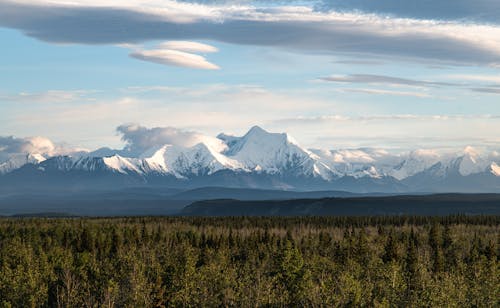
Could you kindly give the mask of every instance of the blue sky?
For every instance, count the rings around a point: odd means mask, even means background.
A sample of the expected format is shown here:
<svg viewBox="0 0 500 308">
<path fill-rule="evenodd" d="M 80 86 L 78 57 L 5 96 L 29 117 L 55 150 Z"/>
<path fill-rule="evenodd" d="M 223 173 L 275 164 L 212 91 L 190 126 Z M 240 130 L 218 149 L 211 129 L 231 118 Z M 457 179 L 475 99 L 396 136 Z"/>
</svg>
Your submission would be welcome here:
<svg viewBox="0 0 500 308">
<path fill-rule="evenodd" d="M 286 131 L 307 147 L 340 148 L 373 147 L 400 149 L 419 148 L 461 148 L 468 146 L 498 148 L 500 124 L 500 3 L 496 1 L 404 1 L 382 0 L 277 2 L 225 1 L 180 2 L 159 0 L 87 1 L 0 0 L 0 39 L 2 43 L 0 62 L 0 136 L 43 136 L 57 143 L 93 149 L 102 146 L 123 147 L 115 128 L 126 123 L 136 123 L 148 127 L 168 127 L 214 135 L 220 132 L 243 134 L 250 126 L 259 125 L 271 131 Z"/>
</svg>

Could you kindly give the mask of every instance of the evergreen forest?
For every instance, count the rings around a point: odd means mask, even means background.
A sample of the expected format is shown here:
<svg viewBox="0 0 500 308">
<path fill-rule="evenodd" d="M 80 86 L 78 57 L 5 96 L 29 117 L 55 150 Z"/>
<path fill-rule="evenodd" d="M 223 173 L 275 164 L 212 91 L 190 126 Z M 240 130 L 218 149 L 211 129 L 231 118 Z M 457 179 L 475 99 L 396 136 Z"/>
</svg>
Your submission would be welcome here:
<svg viewBox="0 0 500 308">
<path fill-rule="evenodd" d="M 485 216 L 407 217 L 144 217 L 120 218 L 0 218 L 0 307 L 363 307 L 500 307 L 500 275 L 498 258 L 500 245 L 500 216 Z"/>
</svg>

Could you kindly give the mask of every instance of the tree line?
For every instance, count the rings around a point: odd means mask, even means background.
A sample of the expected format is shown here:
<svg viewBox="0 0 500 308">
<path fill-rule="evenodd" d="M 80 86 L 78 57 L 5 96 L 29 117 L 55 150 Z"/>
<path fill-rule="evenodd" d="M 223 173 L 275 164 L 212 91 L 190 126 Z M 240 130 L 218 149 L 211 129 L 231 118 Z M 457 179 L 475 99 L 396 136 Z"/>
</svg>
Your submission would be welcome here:
<svg viewBox="0 0 500 308">
<path fill-rule="evenodd" d="M 294 307 L 368 306 L 379 307 L 499 307 L 500 285 L 499 276 L 500 216 L 450 216 L 445 217 L 252 217 L 200 218 L 192 217 L 80 218 L 48 218 L 0 219 L 0 307 Z"/>
</svg>

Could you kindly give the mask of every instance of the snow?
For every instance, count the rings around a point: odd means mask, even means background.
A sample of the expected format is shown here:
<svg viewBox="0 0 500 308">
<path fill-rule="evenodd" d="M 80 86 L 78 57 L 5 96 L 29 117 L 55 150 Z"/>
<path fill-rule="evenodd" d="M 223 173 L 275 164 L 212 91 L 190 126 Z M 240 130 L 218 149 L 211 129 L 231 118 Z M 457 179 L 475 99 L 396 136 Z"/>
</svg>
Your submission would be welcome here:
<svg viewBox="0 0 500 308">
<path fill-rule="evenodd" d="M 147 152 L 142 155 L 144 160 L 151 170 L 163 173 L 170 173 L 179 178 L 184 178 L 190 175 L 209 175 L 223 169 L 239 170 L 244 168 L 239 162 L 229 158 L 219 152 L 221 147 L 217 145 L 213 149 L 214 143 L 199 143 L 191 147 L 184 147 L 168 145 Z"/>
<path fill-rule="evenodd" d="M 230 147 L 240 140 L 242 138 L 240 137 L 234 136 L 222 133 L 218 135 L 217 138 L 221 140 L 229 147 Z"/>
<path fill-rule="evenodd" d="M 374 166 L 373 166 L 366 167 L 368 168 L 352 171 L 354 172 L 349 173 L 349 176 L 351 176 L 355 178 L 361 178 L 365 177 L 376 178 L 381 178 L 382 176 Z"/>
<path fill-rule="evenodd" d="M 166 152 L 165 159 L 170 170 L 173 170 L 175 174 L 183 176 L 194 174 L 195 175 L 209 175 L 223 169 L 230 169 L 232 170 L 243 169 L 241 165 L 237 161 L 230 159 L 203 143 L 200 143 L 190 148 L 181 148 Z"/>
<path fill-rule="evenodd" d="M 13 155 L 6 161 L 0 164 L 0 174 L 5 174 L 15 170 L 27 164 L 34 164 L 36 165 L 46 160 L 44 156 L 38 153 L 31 154 L 19 154 Z"/>
<path fill-rule="evenodd" d="M 155 171 L 161 173 L 166 173 L 169 171 L 165 158 L 165 154 L 168 149 L 172 145 L 163 145 L 158 149 L 154 149 L 154 151 L 143 153 L 142 157 L 144 161 L 151 171 Z"/>
<path fill-rule="evenodd" d="M 241 163 L 249 169 L 254 169 L 258 166 L 265 171 L 275 172 L 287 167 L 295 167 L 303 164 L 306 160 L 311 159 L 312 153 L 300 147 L 293 138 L 284 133 L 269 133 L 257 126 L 253 126 L 246 135 L 237 140 L 225 153 L 228 157 Z"/>
<path fill-rule="evenodd" d="M 425 170 L 431 167 L 439 162 L 440 156 L 436 151 L 430 150 L 416 150 L 409 153 L 408 155 L 400 164 L 388 171 L 389 175 L 399 180 L 407 178 Z"/>
<path fill-rule="evenodd" d="M 460 158 L 458 158 L 462 160 L 459 163 L 459 173 L 464 176 L 472 174 L 479 173 L 484 171 L 489 164 L 480 156 L 478 151 L 473 148 L 469 146 L 464 149 L 464 155 Z"/>
<path fill-rule="evenodd" d="M 118 155 L 113 155 L 115 156 L 101 158 L 103 159 L 104 164 L 113 170 L 123 174 L 127 174 L 131 171 L 139 174 L 143 173 L 137 165 L 137 161 L 135 161 L 131 158 L 124 158 Z"/>
<path fill-rule="evenodd" d="M 19 168 L 28 163 L 39 165 L 40 170 L 44 170 L 48 167 L 66 172 L 72 170 L 89 171 L 110 171 L 122 174 L 169 174 L 178 178 L 187 179 L 194 176 L 210 175 L 222 170 L 288 175 L 319 178 L 329 181 L 346 176 L 357 178 L 367 177 L 372 178 L 393 177 L 399 181 L 421 173 L 440 178 L 452 175 L 466 176 L 487 171 L 500 177 L 500 168 L 497 163 L 500 154 L 493 152 L 483 157 L 476 149 L 469 147 L 458 153 L 443 153 L 428 149 L 421 149 L 405 153 L 393 154 L 385 150 L 369 148 L 328 150 L 320 149 L 309 150 L 300 146 L 296 140 L 286 133 L 270 133 L 258 126 L 254 126 L 243 136 L 233 136 L 220 133 L 217 138 L 201 135 L 196 138 L 197 144 L 183 145 L 159 144 L 138 155 L 133 155 L 126 151 L 103 148 L 85 155 L 69 156 L 56 156 L 50 159 L 38 153 L 13 155 L 6 161 L 0 164 L 0 174 L 5 174 Z"/>
<path fill-rule="evenodd" d="M 497 163 L 493 162 L 490 166 L 491 172 L 493 174 L 496 176 L 500 176 L 500 167 Z"/>
</svg>

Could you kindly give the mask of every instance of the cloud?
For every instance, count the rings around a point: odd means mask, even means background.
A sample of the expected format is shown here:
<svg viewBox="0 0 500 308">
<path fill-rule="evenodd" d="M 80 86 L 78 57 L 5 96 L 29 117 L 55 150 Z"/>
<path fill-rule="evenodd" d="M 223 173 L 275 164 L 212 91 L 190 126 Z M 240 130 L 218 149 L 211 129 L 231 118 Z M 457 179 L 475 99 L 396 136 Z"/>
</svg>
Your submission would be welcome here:
<svg viewBox="0 0 500 308">
<path fill-rule="evenodd" d="M 493 94 L 500 94 L 500 76 L 496 75 L 476 74 L 477 75 L 471 74 L 454 74 L 445 76 L 451 79 L 464 80 L 469 82 L 469 86 L 471 91 L 480 93 Z"/>
<path fill-rule="evenodd" d="M 97 97 L 95 101 L 83 104 L 36 104 L 27 109 L 20 104 L 8 109 L 1 124 L 4 131 L 17 132 L 28 136 L 34 132 L 59 140 L 67 140 L 74 144 L 81 144 L 88 148 L 99 148 L 104 143 L 113 148 L 121 148 L 123 144 L 117 135 L 105 133 L 114 131 L 116 127 L 124 123 L 136 123 L 140 118 L 143 126 L 156 127 L 171 126 L 191 131 L 203 131 L 215 136 L 219 133 L 222 126 L 231 133 L 242 134 L 244 128 L 261 124 L 276 117 L 291 117 L 298 113 L 302 114 L 312 109 L 319 110 L 334 108 L 341 113 L 347 108 L 352 111 L 352 106 L 342 108 L 332 101 L 329 94 L 327 98 L 311 89 L 272 89 L 250 84 L 201 84 L 197 83 L 187 86 L 177 86 L 159 85 L 120 88 L 116 96 L 104 97 Z"/>
<path fill-rule="evenodd" d="M 383 61 L 367 60 L 360 60 L 352 59 L 349 59 L 345 60 L 338 60 L 333 62 L 337 64 L 356 65 L 363 65 L 361 66 L 370 65 L 381 65 L 385 63 Z"/>
<path fill-rule="evenodd" d="M 331 82 L 342 83 L 355 83 L 376 84 L 380 85 L 381 84 L 395 86 L 405 86 L 428 87 L 453 86 L 458 86 L 458 84 L 442 82 L 423 81 L 421 80 L 410 79 L 388 76 L 381 75 L 361 74 L 355 74 L 351 75 L 335 75 L 327 77 L 321 77 L 320 80 Z"/>
<path fill-rule="evenodd" d="M 15 94 L 0 94 L 0 101 L 14 102 L 41 103 L 58 103 L 69 102 L 74 101 L 80 99 L 89 99 L 85 97 L 88 93 L 93 93 L 96 91 L 74 90 L 76 91 L 53 90 L 49 90 L 49 91 L 29 93 L 27 92 L 23 92 Z"/>
<path fill-rule="evenodd" d="M 372 136 L 354 135 L 349 136 L 326 136 L 318 138 L 319 144 L 332 144 L 336 148 L 356 149 L 361 148 L 375 148 L 380 149 L 382 144 L 384 144 L 383 149 L 397 151 L 413 151 L 420 148 L 431 149 L 438 152 L 447 151 L 451 151 L 455 152 L 467 146 L 467 145 L 488 150 L 498 149 L 498 144 L 500 140 L 497 138 L 483 138 L 467 137 L 455 138 L 448 136 L 412 136 L 411 138 L 407 136 L 392 136 L 380 137 L 376 139 Z"/>
<path fill-rule="evenodd" d="M 11 136 L 7 137 L 0 137 L 0 152 L 4 154 L 28 153 L 47 154 L 54 152 L 56 148 L 52 141 L 46 138 L 42 137 L 16 138 Z"/>
<path fill-rule="evenodd" d="M 398 0 L 324 0 L 316 5 L 316 9 L 323 11 L 333 10 L 350 11 L 361 11 L 369 13 L 388 14 L 401 17 L 422 19 L 445 20 L 466 20 L 472 22 L 492 23 L 496 24 L 500 24 L 500 2 L 496 0 L 455 0 L 451 1 L 447 0 L 435 0 L 431 1 L 415 0 L 408 0 L 404 1 Z"/>
<path fill-rule="evenodd" d="M 499 140 L 497 132 L 500 128 L 500 114 L 478 114 L 474 115 L 460 114 L 386 114 L 368 113 L 364 115 L 351 115 L 335 114 L 328 116 L 300 116 L 278 119 L 265 124 L 269 127 L 277 127 L 300 137 L 309 147 L 324 148 L 357 148 L 362 147 L 395 148 L 410 150 L 418 148 L 428 148 L 441 147 L 458 148 L 468 145 L 493 148 L 498 149 Z"/>
<path fill-rule="evenodd" d="M 424 148 L 431 149 L 450 149 L 454 151 L 467 145 L 487 149 L 498 149 L 498 144 L 500 140 L 494 133 L 495 129 L 490 129 L 491 134 L 482 135 L 464 134 L 459 137 L 448 133 L 453 129 L 465 133 L 471 128 L 477 128 L 484 127 L 485 123 L 480 116 L 432 116 L 407 115 L 383 115 L 379 116 L 358 117 L 336 116 L 323 117 L 324 121 L 335 120 L 334 128 L 318 131 L 314 134 L 301 135 L 300 140 L 311 148 L 332 149 L 363 148 L 362 152 L 368 153 L 372 156 L 385 156 L 389 149 L 406 151 Z M 87 155 L 112 155 L 116 153 L 129 157 L 141 157 L 163 145 L 168 144 L 183 147 L 189 147 L 202 143 L 217 151 L 223 151 L 227 147 L 220 139 L 197 132 L 184 130 L 173 127 L 154 127 L 150 128 L 137 124 L 123 124 L 116 129 L 126 144 L 123 151 L 106 148 L 102 148 L 94 152 L 87 152 Z M 77 150 L 55 144 L 49 139 L 42 137 L 19 138 L 13 137 L 0 137 L 0 164 L 6 160 L 19 154 L 40 154 L 47 158 L 56 155 L 83 155 Z M 395 131 L 390 129 L 382 131 L 373 129 L 380 123 L 391 119 L 398 120 L 399 131 Z M 311 131 L 308 126 L 301 126 L 297 129 L 291 127 L 284 130 L 294 136 L 294 131 Z M 434 117 L 439 120 L 427 122 L 426 125 L 415 126 L 412 120 L 432 120 Z M 474 125 L 463 126 L 462 119 L 477 120 Z M 288 123 L 281 122 L 279 127 L 272 127 L 271 131 L 284 131 L 283 126 Z M 456 119 L 450 123 L 442 123 L 441 118 Z M 313 123 L 318 123 L 318 118 L 308 118 Z M 417 150 L 419 155 L 428 155 L 428 150 L 423 153 Z M 495 116 L 484 115 L 485 118 L 493 119 Z M 320 143 L 312 144 L 312 138 Z M 357 154 L 351 151 L 343 154 Z M 378 149 L 372 151 L 366 147 Z M 497 158 L 499 153 L 493 153 Z M 494 128 L 499 126 L 489 125 Z M 493 124 L 493 120 L 487 123 Z"/>
<path fill-rule="evenodd" d="M 49 42 L 91 44 L 131 44 L 154 40 L 171 40 L 176 41 L 205 40 L 236 44 L 275 47 L 301 52 L 332 54 L 371 55 L 400 59 L 461 64 L 500 65 L 500 28 L 494 25 L 484 25 L 400 18 L 388 18 L 371 14 L 315 11 L 312 7 L 300 6 L 283 6 L 259 7 L 248 5 L 207 5 L 169 1 L 150 0 L 146 2 L 133 0 L 127 1 L 74 1 L 70 3 L 60 0 L 26 0 L 18 1 L 0 0 L 0 26 L 17 29 L 35 38 Z M 144 59 L 169 62 L 174 55 L 153 54 L 141 54 Z"/>
<path fill-rule="evenodd" d="M 0 163 L 4 162 L 12 157 L 19 155 L 34 154 L 39 154 L 47 157 L 57 155 L 66 155 L 81 152 L 86 150 L 82 148 L 71 147 L 64 144 L 56 144 L 46 137 L 37 136 L 33 137 L 19 138 L 11 136 L 0 136 Z"/>
<path fill-rule="evenodd" d="M 333 115 L 306 117 L 285 118 L 272 121 L 271 123 L 288 125 L 293 124 L 318 124 L 330 122 L 345 122 L 350 121 L 355 122 L 378 121 L 406 121 L 410 120 L 415 121 L 445 121 L 476 120 L 496 120 L 500 119 L 500 115 L 491 115 L 487 114 L 483 115 L 429 115 L 407 114 L 391 114 L 387 115 L 356 116 Z"/>
<path fill-rule="evenodd" d="M 121 139 L 126 143 L 125 150 L 137 156 L 152 148 L 168 144 L 171 145 L 185 147 L 190 147 L 200 143 L 203 143 L 221 152 L 225 147 L 222 141 L 217 138 L 190 131 L 186 131 L 171 127 L 157 127 L 149 128 L 136 124 L 123 124 L 116 128 L 117 132 L 122 135 Z"/>
<path fill-rule="evenodd" d="M 378 89 L 368 89 L 348 88 L 343 88 L 338 91 L 345 92 L 360 93 L 364 94 L 375 95 L 381 95 L 400 96 L 411 97 L 424 98 L 428 98 L 432 96 L 426 93 L 417 92 L 401 91 L 397 91 Z"/>
<path fill-rule="evenodd" d="M 259 125 L 278 131 L 287 131 L 308 146 L 324 147 L 325 143 L 316 140 L 320 136 L 345 136 L 352 141 L 326 145 L 336 147 L 351 145 L 362 146 L 366 138 L 382 146 L 391 146 L 389 137 L 395 136 L 407 141 L 407 147 L 412 147 L 413 137 L 421 137 L 420 146 L 426 146 L 425 137 L 442 136 L 441 140 L 446 146 L 448 138 L 460 137 L 479 140 L 474 144 L 481 143 L 482 138 L 493 138 L 500 129 L 500 122 L 495 107 L 495 95 L 479 95 L 467 97 L 464 104 L 435 101 L 403 104 L 381 101 L 374 104 L 372 99 L 357 99 L 338 92 L 336 87 L 314 84 L 306 88 L 267 88 L 256 85 L 206 84 L 197 83 L 187 86 L 160 84 L 143 84 L 139 87 L 124 88 L 110 97 L 99 97 L 94 102 L 82 104 L 34 104 L 28 108 L 21 104 L 15 104 L 14 108 L 8 107 L 1 116 L 3 131 L 28 136 L 35 133 L 56 140 L 66 140 L 73 144 L 80 144 L 93 149 L 106 145 L 116 149 L 123 149 L 122 134 L 112 134 L 122 123 L 135 123 L 140 120 L 141 125 L 147 129 L 169 126 L 175 127 L 182 132 L 200 132 L 215 136 L 223 130 L 227 133 L 241 135 L 248 126 Z M 452 105 L 463 114 L 459 116 L 445 110 Z M 466 117 L 467 110 L 472 114 L 493 114 L 473 117 Z M 138 153 L 148 146 L 135 147 Z M 407 89 L 390 88 L 396 92 Z M 480 97 L 480 104 L 472 99 Z M 422 103 L 430 108 L 422 110 Z M 287 122 L 279 119 L 293 119 Z"/>
<path fill-rule="evenodd" d="M 144 50 L 136 51 L 130 54 L 131 57 L 145 61 L 166 65 L 170 65 L 191 68 L 213 70 L 219 69 L 218 66 L 209 62 L 202 56 L 197 55 L 175 50 L 162 50 L 158 49 L 156 50 Z"/>
<path fill-rule="evenodd" d="M 192 53 L 211 53 L 219 51 L 216 47 L 206 44 L 196 42 L 188 41 L 169 41 L 163 43 L 159 45 L 162 49 L 169 49 L 187 52 Z"/>
<path fill-rule="evenodd" d="M 216 65 L 207 61 L 205 57 L 191 53 L 189 52 L 214 52 L 219 51 L 215 47 L 201 43 L 185 41 L 169 41 L 161 44 L 154 49 L 145 50 L 137 48 L 129 55 L 132 57 L 141 60 L 164 65 L 170 65 L 189 68 L 212 70 L 216 70 L 220 68 Z"/>
<path fill-rule="evenodd" d="M 491 94 L 500 94 L 500 88 L 489 88 L 486 87 L 482 88 L 472 88 L 471 90 L 475 92 Z"/>
<path fill-rule="evenodd" d="M 464 74 L 444 75 L 445 78 L 453 80 L 460 80 L 462 83 L 450 82 L 444 82 L 428 81 L 395 77 L 382 75 L 360 74 L 355 74 L 351 75 L 335 75 L 318 78 L 321 81 L 350 84 L 363 84 L 397 86 L 404 86 L 424 88 L 441 87 L 454 87 L 463 88 L 475 92 L 490 94 L 500 94 L 500 77 L 493 75 L 470 75 Z M 431 97 L 429 94 L 420 92 L 402 91 L 397 91 L 382 89 L 345 88 L 337 90 L 343 92 L 363 93 L 373 95 L 414 96 L 412 97 L 426 98 Z M 483 84 L 488 81 L 491 84 Z"/>
<path fill-rule="evenodd" d="M 446 75 L 445 77 L 452 79 L 458 80 L 473 81 L 487 82 L 494 83 L 498 86 L 500 86 L 500 76 L 496 75 L 476 74 L 452 74 L 450 75 Z"/>
</svg>

